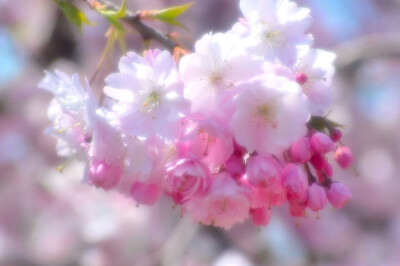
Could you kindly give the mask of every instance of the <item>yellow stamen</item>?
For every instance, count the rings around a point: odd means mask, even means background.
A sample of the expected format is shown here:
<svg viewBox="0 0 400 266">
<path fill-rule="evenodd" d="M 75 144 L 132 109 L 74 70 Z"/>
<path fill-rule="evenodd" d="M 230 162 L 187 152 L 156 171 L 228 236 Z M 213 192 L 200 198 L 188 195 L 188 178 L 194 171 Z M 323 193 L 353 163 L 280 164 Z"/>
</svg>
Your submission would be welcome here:
<svg viewBox="0 0 400 266">
<path fill-rule="evenodd" d="M 66 167 L 67 166 L 68 166 L 70 162 L 75 158 L 71 157 L 69 158 L 61 165 L 56 168 L 58 172 L 59 171 L 61 174 L 63 171 Z"/>
</svg>

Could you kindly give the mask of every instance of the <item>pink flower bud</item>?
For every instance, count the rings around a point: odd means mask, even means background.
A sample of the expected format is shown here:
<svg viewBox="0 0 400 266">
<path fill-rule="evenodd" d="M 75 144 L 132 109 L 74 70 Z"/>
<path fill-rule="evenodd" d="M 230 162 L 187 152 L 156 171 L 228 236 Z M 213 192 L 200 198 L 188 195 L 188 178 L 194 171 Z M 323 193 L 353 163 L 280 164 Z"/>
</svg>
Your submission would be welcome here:
<svg viewBox="0 0 400 266">
<path fill-rule="evenodd" d="M 328 162 L 326 160 L 325 166 L 324 164 L 323 172 L 327 175 L 325 176 L 332 177 L 333 175 L 333 170 L 332 165 Z"/>
<path fill-rule="evenodd" d="M 307 193 L 307 204 L 310 209 L 314 211 L 317 211 L 323 209 L 326 205 L 327 201 L 327 197 L 325 191 L 322 186 L 316 183 L 314 183 L 308 188 Z"/>
<path fill-rule="evenodd" d="M 293 160 L 298 163 L 304 163 L 308 161 L 311 157 L 313 153 L 313 150 L 307 137 L 302 137 L 292 144 L 291 148 L 290 149 L 290 153 Z"/>
<path fill-rule="evenodd" d="M 306 74 L 301 72 L 297 73 L 296 72 L 295 78 L 296 82 L 301 85 L 304 85 L 308 80 L 308 78 Z"/>
<path fill-rule="evenodd" d="M 353 155 L 350 149 L 345 146 L 340 146 L 335 152 L 334 157 L 337 163 L 344 169 L 348 168 L 352 163 L 354 158 L 353 159 Z"/>
<path fill-rule="evenodd" d="M 335 149 L 335 145 L 334 143 L 329 136 L 323 133 L 319 132 L 318 132 L 314 134 L 313 134 L 310 140 L 311 145 L 315 152 L 322 154 L 325 154 Z"/>
<path fill-rule="evenodd" d="M 159 198 L 161 194 L 160 188 L 157 184 L 147 183 L 135 182 L 131 188 L 131 195 L 134 199 L 136 201 L 140 204 L 148 205 L 152 205 L 156 203 Z"/>
<path fill-rule="evenodd" d="M 250 209 L 250 213 L 252 217 L 252 221 L 255 226 L 267 226 L 270 220 L 271 216 L 271 211 L 267 208 L 257 208 L 255 209 Z"/>
<path fill-rule="evenodd" d="M 330 132 L 330 136 L 331 140 L 335 142 L 339 141 L 342 137 L 342 132 L 340 130 L 336 129 L 332 129 Z"/>
<path fill-rule="evenodd" d="M 338 208 L 342 208 L 352 196 L 350 190 L 341 183 L 337 182 L 332 182 L 328 190 L 326 190 L 326 194 L 329 201 L 334 207 Z"/>
<path fill-rule="evenodd" d="M 288 198 L 290 214 L 295 217 L 304 217 L 305 215 L 306 203 L 304 199 L 304 201 L 300 201 L 296 200 L 289 196 Z"/>
<path fill-rule="evenodd" d="M 231 155 L 231 157 L 225 162 L 225 166 L 228 173 L 232 175 L 233 177 L 238 178 L 245 172 L 245 168 L 242 157 L 241 155 L 234 153 L 236 154 Z"/>
<path fill-rule="evenodd" d="M 307 177 L 305 173 L 301 167 L 295 164 L 289 163 L 291 164 L 287 164 L 283 171 L 282 177 L 283 179 L 282 183 L 285 188 L 287 189 L 288 193 L 289 194 L 295 199 L 299 200 L 303 200 L 304 199 L 306 195 L 306 191 L 308 187 L 308 182 Z"/>
<path fill-rule="evenodd" d="M 122 171 L 121 167 L 106 164 L 104 161 L 100 162 L 96 162 L 90 161 L 90 166 L 88 174 L 88 182 L 99 188 L 99 187 L 104 189 L 105 190 L 109 190 L 115 187 L 117 184 L 119 180 L 122 173 Z"/>
<path fill-rule="evenodd" d="M 246 173 L 249 183 L 254 186 L 263 187 L 274 187 L 281 183 L 281 178 L 282 172 L 281 168 L 277 162 L 271 157 L 264 157 L 257 155 L 250 157 L 247 163 L 246 168 Z"/>
<path fill-rule="evenodd" d="M 314 153 L 311 159 L 310 160 L 311 163 L 317 171 L 322 171 L 320 170 L 324 169 L 326 163 L 326 159 L 322 155 L 318 153 Z"/>
</svg>

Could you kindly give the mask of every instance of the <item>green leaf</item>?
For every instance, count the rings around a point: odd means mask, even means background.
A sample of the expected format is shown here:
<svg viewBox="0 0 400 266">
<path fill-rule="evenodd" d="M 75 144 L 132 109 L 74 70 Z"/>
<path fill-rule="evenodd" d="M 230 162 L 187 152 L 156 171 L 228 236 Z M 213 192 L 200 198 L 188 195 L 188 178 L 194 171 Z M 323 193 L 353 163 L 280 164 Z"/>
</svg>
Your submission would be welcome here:
<svg viewBox="0 0 400 266">
<path fill-rule="evenodd" d="M 67 18 L 69 20 L 81 31 L 82 29 L 82 24 L 94 25 L 87 18 L 85 14 L 79 9 L 76 6 L 65 0 L 54 0 L 59 7 Z"/>
<path fill-rule="evenodd" d="M 192 6 L 195 2 L 191 2 L 184 5 L 170 7 L 165 9 L 159 10 L 154 11 L 153 15 L 152 16 L 153 18 L 172 25 L 179 26 L 185 28 L 185 26 L 180 23 L 176 18 L 185 12 L 186 12 L 188 8 Z"/>
<path fill-rule="evenodd" d="M 117 19 L 112 18 L 108 17 L 106 17 L 109 22 L 120 32 L 125 32 L 124 28 L 120 21 Z"/>
<path fill-rule="evenodd" d="M 126 0 L 123 0 L 120 8 L 118 11 L 106 9 L 99 9 L 98 12 L 99 12 L 105 16 L 110 19 L 112 19 L 116 20 L 122 18 L 126 15 Z"/>
</svg>

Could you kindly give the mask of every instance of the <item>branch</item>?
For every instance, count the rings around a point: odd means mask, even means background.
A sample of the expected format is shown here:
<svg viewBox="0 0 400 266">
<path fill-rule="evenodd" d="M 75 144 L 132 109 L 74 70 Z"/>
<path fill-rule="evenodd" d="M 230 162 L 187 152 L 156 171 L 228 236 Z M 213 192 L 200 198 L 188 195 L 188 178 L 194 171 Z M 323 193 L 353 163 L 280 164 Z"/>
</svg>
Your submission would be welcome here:
<svg viewBox="0 0 400 266">
<path fill-rule="evenodd" d="M 162 45 L 172 52 L 175 48 L 179 46 L 179 44 L 171 39 L 165 34 L 158 30 L 152 28 L 144 24 L 141 20 L 140 16 L 140 12 L 136 13 L 131 12 L 126 10 L 126 16 L 121 19 L 124 23 L 135 29 L 141 35 L 144 40 L 154 40 Z M 96 5 L 101 5 L 107 7 L 105 8 L 113 10 L 117 10 L 120 8 L 113 3 L 106 0 L 81 0 L 88 4 L 93 10 Z"/>
</svg>

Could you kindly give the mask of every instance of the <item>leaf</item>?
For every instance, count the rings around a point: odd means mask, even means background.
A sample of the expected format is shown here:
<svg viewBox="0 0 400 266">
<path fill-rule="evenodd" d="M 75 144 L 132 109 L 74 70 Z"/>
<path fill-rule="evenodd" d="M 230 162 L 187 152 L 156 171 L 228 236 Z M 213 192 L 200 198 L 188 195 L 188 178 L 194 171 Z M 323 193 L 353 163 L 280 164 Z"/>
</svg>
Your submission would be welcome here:
<svg viewBox="0 0 400 266">
<path fill-rule="evenodd" d="M 74 5 L 69 2 L 65 0 L 54 0 L 59 7 L 67 18 L 69 20 L 81 31 L 82 29 L 82 24 L 94 25 L 93 23 L 89 21 L 84 13 Z"/>
<path fill-rule="evenodd" d="M 115 28 L 120 32 L 125 32 L 124 28 L 120 21 L 117 19 L 106 17 L 107 19 L 114 27 Z"/>
<path fill-rule="evenodd" d="M 107 9 L 98 9 L 98 12 L 102 14 L 107 17 L 107 18 L 116 20 L 122 18 L 126 15 L 126 0 L 123 0 L 120 8 L 118 11 Z"/>
<path fill-rule="evenodd" d="M 153 18 L 169 24 L 185 28 L 187 28 L 177 20 L 177 17 L 186 12 L 188 8 L 192 6 L 195 2 L 191 2 L 184 5 L 170 7 L 165 9 L 160 10 L 156 10 L 152 12 L 152 16 Z"/>
</svg>

